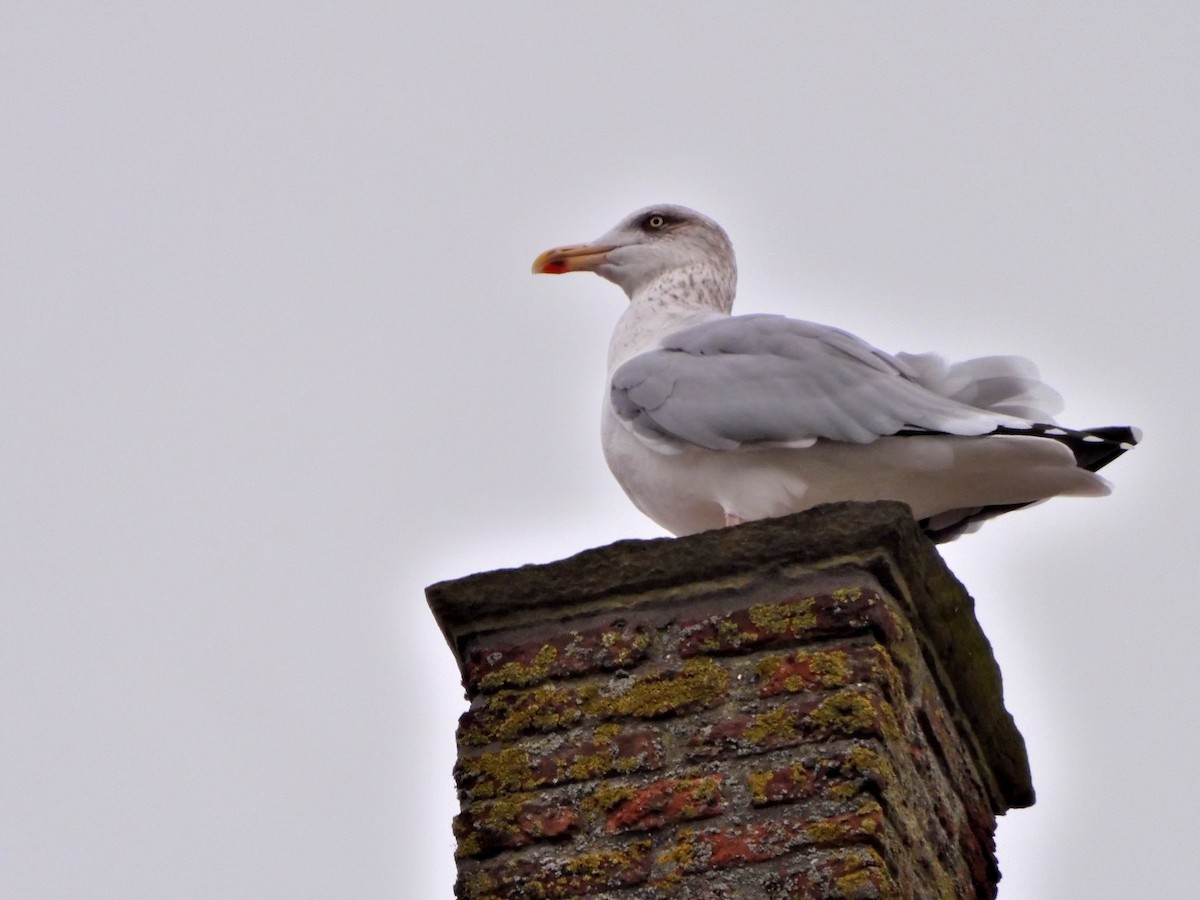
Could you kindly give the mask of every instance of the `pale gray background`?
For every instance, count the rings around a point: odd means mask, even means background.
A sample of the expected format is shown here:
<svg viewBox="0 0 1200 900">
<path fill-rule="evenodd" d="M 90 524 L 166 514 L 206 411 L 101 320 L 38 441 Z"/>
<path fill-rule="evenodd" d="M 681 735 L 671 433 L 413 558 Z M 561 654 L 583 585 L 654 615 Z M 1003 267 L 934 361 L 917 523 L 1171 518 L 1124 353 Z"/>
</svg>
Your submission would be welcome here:
<svg viewBox="0 0 1200 900">
<path fill-rule="evenodd" d="M 1147 443 L 1110 469 L 1118 491 L 1107 501 L 1058 501 L 993 524 L 945 550 L 973 594 L 1004 670 L 1009 705 L 1028 741 L 1040 802 L 1000 823 L 1003 899 L 1178 896 L 1195 885 L 1197 609 L 1192 565 L 1197 552 L 1198 236 L 1197 6 L 1191 3 L 845 4 L 316 4 L 4 3 L 0 12 L 0 273 L 3 331 L 0 526 L 0 893 L 5 898 L 449 898 L 452 884 L 453 728 L 463 705 L 454 666 L 422 598 L 425 584 L 487 568 L 548 560 L 619 538 L 661 534 L 629 505 L 604 468 L 596 434 L 607 335 L 625 300 L 596 277 L 533 278 L 528 264 L 545 247 L 595 237 L 633 208 L 662 200 L 694 205 L 726 225 L 740 253 L 742 311 L 777 311 L 843 326 L 890 350 L 1029 354 L 1068 399 L 1068 423 L 1143 425 Z"/>
</svg>

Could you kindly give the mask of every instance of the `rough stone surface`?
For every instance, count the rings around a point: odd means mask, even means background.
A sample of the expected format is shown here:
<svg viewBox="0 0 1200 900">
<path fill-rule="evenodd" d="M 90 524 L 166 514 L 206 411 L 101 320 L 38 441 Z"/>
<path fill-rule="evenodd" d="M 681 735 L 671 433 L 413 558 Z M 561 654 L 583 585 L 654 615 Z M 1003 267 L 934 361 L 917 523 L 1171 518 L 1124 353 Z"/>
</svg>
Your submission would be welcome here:
<svg viewBox="0 0 1200 900">
<path fill-rule="evenodd" d="M 625 898 L 890 897 L 994 897 L 999 874 L 993 852 L 994 815 L 1033 800 L 1022 740 L 1003 706 L 998 670 L 966 594 L 899 504 L 842 504 L 676 540 L 624 542 L 548 565 L 479 575 L 429 587 L 429 600 L 462 668 L 471 707 L 460 723 L 456 778 L 463 810 L 454 822 L 459 868 L 456 895 L 464 898 L 608 896 Z"/>
</svg>

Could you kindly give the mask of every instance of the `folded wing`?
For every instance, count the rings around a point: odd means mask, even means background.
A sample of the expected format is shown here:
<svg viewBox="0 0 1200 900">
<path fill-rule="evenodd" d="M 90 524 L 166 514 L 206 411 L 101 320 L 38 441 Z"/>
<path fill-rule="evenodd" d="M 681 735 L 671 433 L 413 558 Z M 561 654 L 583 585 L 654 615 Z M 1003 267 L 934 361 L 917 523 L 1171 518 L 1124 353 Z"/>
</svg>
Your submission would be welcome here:
<svg viewBox="0 0 1200 900">
<path fill-rule="evenodd" d="M 658 349 L 633 357 L 614 371 L 610 397 L 616 415 L 645 443 L 663 452 L 678 452 L 689 446 L 728 451 L 747 445 L 805 447 L 820 439 L 863 444 L 900 432 L 925 431 L 966 436 L 987 434 L 1001 427 L 1026 428 L 1031 419 L 1021 416 L 1057 403 L 1057 395 L 1039 382 L 1030 362 L 1010 357 L 996 357 L 949 366 L 934 356 L 893 357 L 838 329 L 774 315 L 746 315 L 712 321 L 671 334 Z"/>
</svg>

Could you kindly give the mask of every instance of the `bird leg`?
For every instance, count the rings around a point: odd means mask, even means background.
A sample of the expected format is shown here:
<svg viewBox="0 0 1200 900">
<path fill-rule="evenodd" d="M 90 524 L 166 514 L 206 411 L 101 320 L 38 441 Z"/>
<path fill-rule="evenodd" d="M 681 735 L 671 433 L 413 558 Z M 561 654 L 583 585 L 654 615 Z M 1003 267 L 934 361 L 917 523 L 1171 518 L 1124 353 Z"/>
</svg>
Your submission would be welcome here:
<svg viewBox="0 0 1200 900">
<path fill-rule="evenodd" d="M 725 511 L 725 526 L 728 527 L 742 524 L 745 520 L 738 515 Z"/>
</svg>

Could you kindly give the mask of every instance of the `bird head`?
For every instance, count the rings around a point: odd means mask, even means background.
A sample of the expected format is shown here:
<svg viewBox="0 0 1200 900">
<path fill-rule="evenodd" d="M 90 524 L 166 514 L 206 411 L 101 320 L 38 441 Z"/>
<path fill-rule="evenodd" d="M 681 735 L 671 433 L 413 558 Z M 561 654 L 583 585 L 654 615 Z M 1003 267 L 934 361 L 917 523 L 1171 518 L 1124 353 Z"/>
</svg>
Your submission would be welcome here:
<svg viewBox="0 0 1200 900">
<path fill-rule="evenodd" d="M 555 248 L 538 255 L 531 270 L 539 274 L 559 274 L 576 271 L 591 271 L 620 286 L 632 300 L 659 286 L 686 280 L 689 289 L 719 308 L 727 310 L 732 302 L 736 275 L 736 266 L 731 242 L 722 228 L 706 216 L 678 205 L 655 205 L 632 213 L 603 235 L 590 243 Z"/>
</svg>

